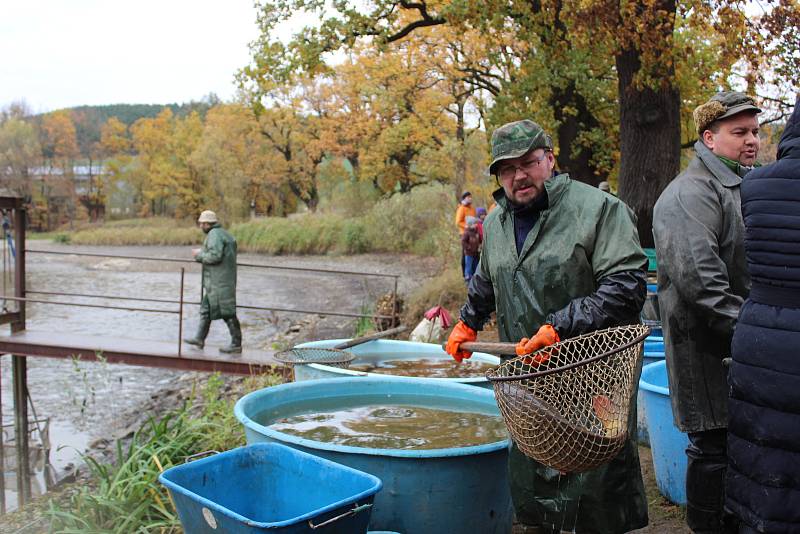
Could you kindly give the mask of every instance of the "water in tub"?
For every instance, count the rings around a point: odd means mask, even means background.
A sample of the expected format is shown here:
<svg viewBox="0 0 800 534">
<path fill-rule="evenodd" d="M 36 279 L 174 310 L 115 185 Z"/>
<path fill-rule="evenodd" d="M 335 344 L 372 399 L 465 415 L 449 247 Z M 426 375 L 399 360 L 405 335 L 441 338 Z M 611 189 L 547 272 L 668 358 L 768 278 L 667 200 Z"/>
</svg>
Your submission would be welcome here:
<svg viewBox="0 0 800 534">
<path fill-rule="evenodd" d="M 461 364 L 449 358 L 429 358 L 422 356 L 415 358 L 404 357 L 403 359 L 394 358 L 390 355 L 383 354 L 380 359 L 368 361 L 357 361 L 349 366 L 349 370 L 372 373 L 434 378 L 463 378 L 484 376 L 487 371 L 496 366 L 487 362 L 475 360 L 464 360 Z"/>
<path fill-rule="evenodd" d="M 502 419 L 497 415 L 474 412 L 451 411 L 447 409 L 388 403 L 389 399 L 372 403 L 364 403 L 363 399 L 358 403 L 339 405 L 334 409 L 307 407 L 303 410 L 295 409 L 292 414 L 268 412 L 260 414 L 257 418 L 258 423 L 280 432 L 316 441 L 348 446 L 388 449 L 434 449 L 480 445 L 500 441 L 508 438 Z"/>
</svg>

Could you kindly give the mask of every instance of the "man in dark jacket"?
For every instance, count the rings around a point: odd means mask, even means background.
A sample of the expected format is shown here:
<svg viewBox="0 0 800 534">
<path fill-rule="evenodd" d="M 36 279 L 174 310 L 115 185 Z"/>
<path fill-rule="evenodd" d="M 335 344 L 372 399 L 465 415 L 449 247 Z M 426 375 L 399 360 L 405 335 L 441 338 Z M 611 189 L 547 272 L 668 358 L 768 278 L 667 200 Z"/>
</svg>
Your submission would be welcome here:
<svg viewBox="0 0 800 534">
<path fill-rule="evenodd" d="M 580 334 L 617 325 L 637 323 L 645 297 L 647 259 L 640 246 L 632 212 L 623 202 L 590 186 L 571 180 L 567 174 L 556 174 L 552 140 L 535 122 L 524 120 L 504 125 L 493 132 L 491 171 L 503 186 L 493 194 L 498 207 L 489 213 L 484 225 L 484 247 L 478 268 L 469 285 L 467 302 L 461 310 L 461 318 L 448 339 L 447 350 L 457 361 L 470 356 L 459 344 L 475 340 L 492 311 L 496 311 L 500 340 L 519 341 L 518 348 L 523 354 Z M 580 474 L 562 474 L 525 456 L 513 444 L 509 461 L 510 486 L 517 519 L 532 533 L 568 532 L 612 534 L 626 532 L 647 525 L 647 508 L 636 443 L 636 411 L 634 405 L 628 422 L 629 438 L 621 452 L 607 464 Z"/>
<path fill-rule="evenodd" d="M 721 360 L 730 355 L 731 341 L 739 310 L 748 293 L 750 284 L 745 261 L 740 194 L 741 179 L 755 164 L 759 148 L 757 108 L 749 96 L 736 92 L 721 92 L 695 110 L 694 117 L 700 139 L 695 145 L 695 156 L 686 169 L 672 181 L 659 198 L 654 209 L 653 226 L 658 262 L 658 292 L 673 412 L 676 425 L 689 436 L 687 479 L 687 524 L 696 532 L 724 532 L 732 527 L 723 511 L 724 477 L 726 465 L 727 372 Z"/>
<path fill-rule="evenodd" d="M 779 143 L 776 162 L 753 171 L 742 181 L 741 192 L 748 269 L 752 280 L 752 288 L 741 310 L 732 345 L 732 362 L 729 375 L 730 390 L 728 440 L 728 467 L 726 483 L 726 505 L 744 523 L 740 532 L 800 533 L 800 348 L 800 97 Z"/>
<path fill-rule="evenodd" d="M 242 340 L 240 324 L 236 315 L 237 244 L 234 238 L 220 226 L 215 212 L 207 210 L 202 212 L 198 220 L 203 231 L 207 234 L 202 247 L 193 251 L 195 261 L 202 263 L 202 287 L 204 292 L 201 304 L 200 322 L 195 337 L 183 339 L 187 343 L 203 348 L 212 320 L 223 319 L 228 327 L 231 335 L 231 345 L 218 349 L 223 353 L 241 353 L 242 349 L 241 344 Z"/>
</svg>

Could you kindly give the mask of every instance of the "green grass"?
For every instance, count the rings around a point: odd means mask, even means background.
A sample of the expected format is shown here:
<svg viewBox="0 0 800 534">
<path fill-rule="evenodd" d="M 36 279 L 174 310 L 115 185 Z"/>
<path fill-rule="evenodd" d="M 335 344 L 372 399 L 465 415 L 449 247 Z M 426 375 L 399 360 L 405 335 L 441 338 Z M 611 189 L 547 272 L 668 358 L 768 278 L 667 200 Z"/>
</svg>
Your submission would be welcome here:
<svg viewBox="0 0 800 534">
<path fill-rule="evenodd" d="M 141 533 L 152 532 L 169 533 L 182 531 L 173 505 L 166 490 L 157 480 L 161 471 L 183 463 L 191 455 L 210 450 L 222 451 L 243 445 L 245 441 L 241 425 L 233 415 L 234 399 L 223 396 L 224 384 L 219 375 L 213 375 L 199 392 L 191 396 L 191 400 L 180 409 L 158 418 L 151 418 L 143 428 L 136 432 L 127 445 L 117 441 L 115 464 L 104 464 L 85 456 L 91 475 L 91 483 L 82 487 L 65 504 L 52 503 L 47 514 L 50 521 L 50 531 L 61 533 Z M 244 389 L 249 390 L 276 384 L 281 380 L 272 374 L 249 379 Z"/>
<path fill-rule="evenodd" d="M 329 203 L 327 210 L 293 215 L 289 217 L 272 217 L 225 225 L 237 240 L 240 251 L 279 255 L 336 254 L 355 254 L 373 252 L 408 253 L 431 256 L 457 257 L 460 246 L 453 222 L 455 206 L 450 187 L 431 184 L 413 189 L 410 193 L 398 194 L 371 203 L 366 200 L 360 211 L 351 206 Z M 162 218 L 138 218 L 107 222 L 101 225 L 88 224 L 76 231 L 40 234 L 40 237 L 81 245 L 194 245 L 202 242 L 203 234 L 191 221 L 178 221 Z"/>
<path fill-rule="evenodd" d="M 397 194 L 366 207 L 359 215 L 351 216 L 333 211 L 301 214 L 286 218 L 265 218 L 234 225 L 231 230 L 241 250 L 273 254 L 354 254 L 372 252 L 412 253 L 422 255 L 456 255 L 459 245 L 453 222 L 454 207 L 450 209 L 453 202 L 448 188 L 440 185 L 430 185 L 417 188 L 406 194 Z"/>
<path fill-rule="evenodd" d="M 144 245 L 171 245 L 176 246 L 200 244 L 204 238 L 201 229 L 190 227 L 186 228 L 176 227 L 174 223 L 169 227 L 105 227 L 79 231 L 69 236 L 69 243 L 81 245 L 102 245 L 121 246 Z"/>
</svg>

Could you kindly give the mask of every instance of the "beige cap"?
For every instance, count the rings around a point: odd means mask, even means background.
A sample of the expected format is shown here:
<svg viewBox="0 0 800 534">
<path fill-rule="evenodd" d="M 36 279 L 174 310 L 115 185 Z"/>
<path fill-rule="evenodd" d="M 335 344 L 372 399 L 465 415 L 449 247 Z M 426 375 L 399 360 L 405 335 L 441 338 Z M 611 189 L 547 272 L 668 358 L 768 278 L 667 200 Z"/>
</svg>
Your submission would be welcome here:
<svg viewBox="0 0 800 534">
<path fill-rule="evenodd" d="M 214 211 L 208 210 L 204 210 L 200 215 L 198 219 L 198 223 L 214 223 L 218 222 L 217 216 Z"/>
</svg>

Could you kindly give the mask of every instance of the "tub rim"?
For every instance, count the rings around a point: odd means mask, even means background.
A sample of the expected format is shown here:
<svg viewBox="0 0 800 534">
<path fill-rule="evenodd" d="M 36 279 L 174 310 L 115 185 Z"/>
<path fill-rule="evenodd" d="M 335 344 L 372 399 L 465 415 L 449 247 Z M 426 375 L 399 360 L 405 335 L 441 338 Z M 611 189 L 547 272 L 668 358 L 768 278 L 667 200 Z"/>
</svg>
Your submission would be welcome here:
<svg viewBox="0 0 800 534">
<path fill-rule="evenodd" d="M 322 364 L 306 364 L 309 368 L 346 377 L 381 377 L 390 376 L 405 379 L 412 379 L 442 381 L 448 383 L 473 384 L 490 382 L 484 376 L 466 377 L 461 378 L 455 377 L 450 378 L 438 377 L 426 377 L 395 375 L 384 373 L 373 373 L 340 368 Z M 415 345 L 427 347 L 435 347 L 442 351 L 441 345 L 430 343 L 396 340 L 386 340 L 381 339 L 369 341 L 357 347 L 367 347 L 371 344 L 381 345 L 386 344 L 391 345 L 400 344 L 404 346 Z M 307 342 L 296 345 L 297 348 L 313 347 L 330 348 L 339 343 L 350 341 L 349 337 L 344 339 L 330 339 Z M 479 361 L 498 365 L 502 363 L 499 357 L 485 353 L 474 352 L 472 357 Z"/>
<path fill-rule="evenodd" d="M 419 385 L 427 390 L 424 394 L 436 396 L 442 391 L 449 389 L 461 390 L 464 395 L 456 396 L 456 400 L 469 396 L 492 398 L 492 405 L 498 410 L 493 390 L 484 389 L 461 383 L 444 383 L 410 377 L 396 377 L 388 375 L 383 376 L 328 378 L 282 384 L 254 391 L 240 398 L 234 406 L 234 415 L 245 428 L 249 428 L 271 439 L 311 449 L 316 449 L 339 453 L 414 459 L 427 458 L 439 458 L 469 456 L 490 453 L 510 448 L 510 438 L 488 444 L 438 449 L 419 449 L 415 450 L 397 449 L 382 449 L 331 444 L 299 437 L 273 430 L 256 422 L 244 413 L 244 405 L 261 396 L 273 394 L 278 388 L 282 388 L 277 394 L 298 389 L 329 386 L 335 389 L 345 389 L 349 383 L 395 383 L 407 386 L 410 381 L 418 381 Z"/>
<path fill-rule="evenodd" d="M 662 358 L 662 360 L 651 363 L 643 367 L 639 381 L 639 388 L 647 391 L 669 397 L 670 393 L 668 387 L 667 388 L 650 383 L 645 380 L 645 373 L 649 368 L 651 373 L 656 371 L 656 367 L 666 367 L 666 360 Z"/>
</svg>

